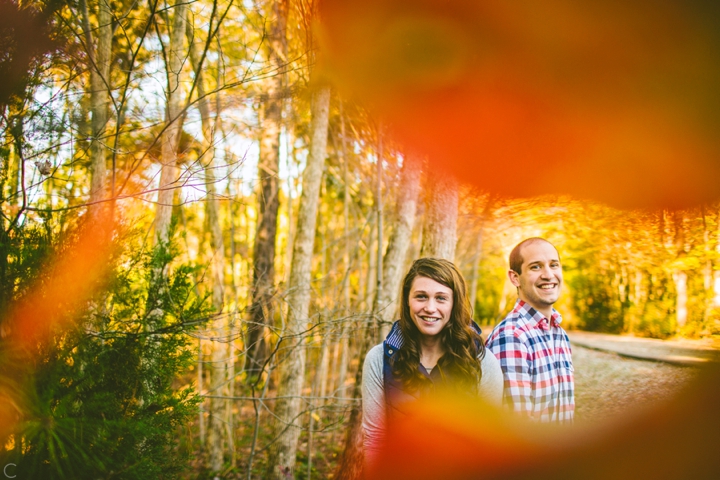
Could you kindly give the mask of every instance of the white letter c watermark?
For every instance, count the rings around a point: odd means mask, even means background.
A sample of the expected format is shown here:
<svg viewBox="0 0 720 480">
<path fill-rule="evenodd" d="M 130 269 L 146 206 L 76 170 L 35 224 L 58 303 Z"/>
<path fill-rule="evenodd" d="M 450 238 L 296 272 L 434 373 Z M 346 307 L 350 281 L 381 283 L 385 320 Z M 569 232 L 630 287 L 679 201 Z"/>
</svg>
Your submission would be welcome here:
<svg viewBox="0 0 720 480">
<path fill-rule="evenodd" d="M 16 464 L 12 463 L 7 463 L 9 464 L 6 464 L 3 470 L 3 472 L 6 478 L 16 478 L 17 475 L 8 475 L 7 470 L 8 466 L 11 466 L 16 467 Z"/>
</svg>

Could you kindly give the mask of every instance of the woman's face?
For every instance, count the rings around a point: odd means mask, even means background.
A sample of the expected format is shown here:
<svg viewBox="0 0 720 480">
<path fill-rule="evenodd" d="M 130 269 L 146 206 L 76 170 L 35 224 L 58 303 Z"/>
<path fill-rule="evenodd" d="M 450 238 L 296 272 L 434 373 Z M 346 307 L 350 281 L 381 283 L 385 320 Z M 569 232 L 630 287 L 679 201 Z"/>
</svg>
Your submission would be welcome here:
<svg viewBox="0 0 720 480">
<path fill-rule="evenodd" d="M 427 277 L 418 276 L 413 281 L 410 289 L 408 301 L 411 318 L 422 335 L 431 337 L 439 334 L 450 320 L 453 306 L 453 293 L 452 289 Z"/>
</svg>

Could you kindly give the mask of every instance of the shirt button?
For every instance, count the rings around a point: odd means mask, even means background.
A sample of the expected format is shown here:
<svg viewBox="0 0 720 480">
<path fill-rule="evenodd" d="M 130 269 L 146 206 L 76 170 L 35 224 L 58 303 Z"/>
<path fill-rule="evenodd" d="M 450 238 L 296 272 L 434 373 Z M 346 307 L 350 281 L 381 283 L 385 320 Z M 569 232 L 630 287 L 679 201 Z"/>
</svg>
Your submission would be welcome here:
<svg viewBox="0 0 720 480">
<path fill-rule="evenodd" d="M 389 354 L 392 354 L 393 352 L 392 348 L 391 350 L 390 348 L 388 351 Z"/>
</svg>

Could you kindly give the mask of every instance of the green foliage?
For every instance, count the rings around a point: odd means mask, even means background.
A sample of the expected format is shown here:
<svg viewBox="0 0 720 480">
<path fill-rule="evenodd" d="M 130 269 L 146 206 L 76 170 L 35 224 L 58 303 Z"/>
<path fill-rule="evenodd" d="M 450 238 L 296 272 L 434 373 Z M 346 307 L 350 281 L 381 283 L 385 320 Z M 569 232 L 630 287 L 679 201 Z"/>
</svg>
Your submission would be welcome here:
<svg viewBox="0 0 720 480">
<path fill-rule="evenodd" d="M 20 296 L 33 284 L 38 281 L 44 265 L 52 248 L 52 237 L 47 228 L 36 223 L 22 228 L 5 231 L 0 229 L 0 292 L 0 318 L 4 318 L 12 299 Z"/>
<path fill-rule="evenodd" d="M 668 306 L 664 304 L 666 302 L 654 302 L 652 303 L 647 303 L 644 313 L 639 319 L 636 328 L 637 333 L 646 336 L 654 338 L 667 338 L 675 334 L 677 324 L 675 320 L 674 312 L 668 311 Z"/>
<path fill-rule="evenodd" d="M 188 334 L 210 314 L 205 299 L 196 295 L 192 277 L 195 267 L 181 266 L 166 274 L 177 253 L 173 245 L 162 245 L 150 252 L 128 249 L 127 256 L 121 258 L 108 290 L 90 306 L 74 328 L 56 332 L 52 340 L 29 365 L 14 364 L 11 354 L 2 357 L 4 377 L 15 367 L 22 415 L 15 429 L 16 446 L 3 459 L 17 464 L 17 474 L 23 478 L 107 478 L 140 479 L 176 478 L 187 466 L 189 454 L 178 446 L 177 432 L 197 413 L 198 396 L 191 388 L 177 389 L 176 380 L 193 362 Z"/>
<path fill-rule="evenodd" d="M 573 291 L 573 306 L 581 327 L 588 330 L 631 334 L 659 338 L 667 338 L 677 334 L 694 337 L 709 334 L 715 322 L 713 307 L 712 269 L 717 255 L 717 215 L 708 216 L 704 209 L 679 212 L 619 212 L 599 206 L 588 205 L 583 209 L 586 216 L 573 218 L 566 223 L 568 232 L 566 281 Z M 687 314 L 684 325 L 679 325 L 680 317 L 678 311 L 683 301 Z M 685 284 L 685 295 L 678 291 Z"/>
<path fill-rule="evenodd" d="M 624 313 L 627 307 L 627 302 L 622 299 L 618 290 L 614 288 L 612 279 L 614 272 L 599 268 L 600 261 L 596 252 L 586 245 L 579 245 L 575 248 L 581 249 L 582 253 L 568 258 L 565 265 L 565 281 L 571 286 L 573 293 L 573 305 L 579 319 L 578 326 L 584 330 L 613 333 L 621 333 L 624 326 Z"/>
<path fill-rule="evenodd" d="M 505 280 L 505 270 L 502 265 L 488 265 L 489 262 L 483 261 L 481 265 L 480 273 L 482 281 L 480 294 L 476 296 L 476 301 L 473 307 L 473 316 L 475 321 L 482 325 L 494 325 L 498 320 L 498 314 L 497 307 L 500 302 L 500 298 L 503 293 L 502 286 Z"/>
</svg>

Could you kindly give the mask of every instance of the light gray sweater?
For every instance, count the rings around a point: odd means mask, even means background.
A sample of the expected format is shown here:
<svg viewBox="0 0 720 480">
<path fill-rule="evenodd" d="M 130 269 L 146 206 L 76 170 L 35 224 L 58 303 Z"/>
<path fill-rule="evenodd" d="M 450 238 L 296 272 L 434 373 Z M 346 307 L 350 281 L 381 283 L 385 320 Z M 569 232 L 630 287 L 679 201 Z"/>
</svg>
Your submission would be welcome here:
<svg viewBox="0 0 720 480">
<path fill-rule="evenodd" d="M 383 346 L 380 344 L 373 347 L 366 356 L 363 369 L 362 390 L 362 395 L 364 446 L 366 460 L 374 457 L 379 449 L 385 429 L 385 400 L 383 380 Z M 503 376 L 498 359 L 486 348 L 484 357 L 481 362 L 482 377 L 478 389 L 479 396 L 489 403 L 497 406 L 501 405 L 503 390 Z"/>
</svg>

